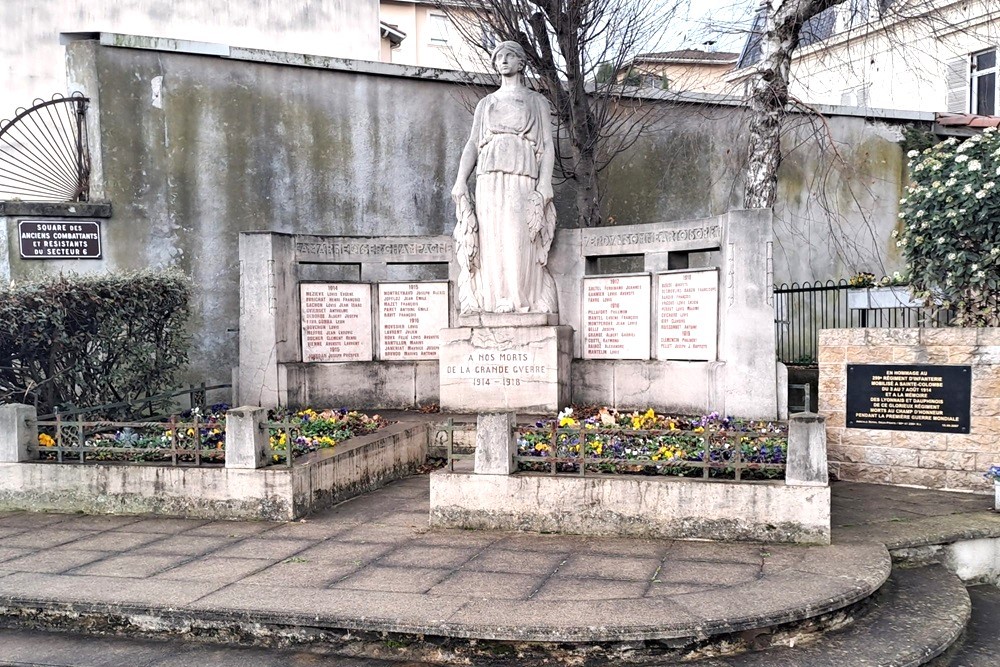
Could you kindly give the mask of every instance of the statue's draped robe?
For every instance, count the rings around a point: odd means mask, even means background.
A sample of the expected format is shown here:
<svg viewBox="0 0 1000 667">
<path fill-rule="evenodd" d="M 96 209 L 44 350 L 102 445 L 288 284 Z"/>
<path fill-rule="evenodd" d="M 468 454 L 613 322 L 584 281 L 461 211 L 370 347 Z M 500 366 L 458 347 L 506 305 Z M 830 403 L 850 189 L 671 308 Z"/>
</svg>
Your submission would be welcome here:
<svg viewBox="0 0 1000 667">
<path fill-rule="evenodd" d="M 492 93 L 482 100 L 477 111 L 481 118 L 476 175 L 475 211 L 478 222 L 478 268 L 472 278 L 481 310 L 488 312 L 557 312 L 555 284 L 545 265 L 555 226 L 555 213 L 552 203 L 543 204 L 542 197 L 536 191 L 544 142 L 542 122 L 547 122 L 548 100 L 533 91 L 522 89 L 514 95 Z"/>
</svg>

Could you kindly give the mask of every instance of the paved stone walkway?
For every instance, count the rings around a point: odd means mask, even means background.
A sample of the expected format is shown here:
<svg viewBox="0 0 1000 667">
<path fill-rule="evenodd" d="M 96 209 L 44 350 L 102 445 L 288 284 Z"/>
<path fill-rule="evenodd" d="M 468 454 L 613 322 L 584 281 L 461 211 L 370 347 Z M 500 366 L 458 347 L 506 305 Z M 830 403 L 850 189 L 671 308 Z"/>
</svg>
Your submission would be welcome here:
<svg viewBox="0 0 1000 667">
<path fill-rule="evenodd" d="M 811 547 L 578 537 L 427 529 L 428 477 L 417 475 L 297 523 L 216 522 L 178 519 L 17 513 L 0 515 L 0 606 L 68 604 L 82 610 L 116 609 L 180 619 L 197 616 L 206 618 L 492 639 L 594 642 L 715 634 L 804 618 L 864 598 L 883 584 L 891 565 L 883 545 L 856 541 L 829 547 Z"/>
<path fill-rule="evenodd" d="M 883 543 L 890 549 L 938 544 L 960 540 L 1000 536 L 1000 513 L 993 511 L 993 496 L 836 481 L 832 487 L 832 539 L 835 544 L 862 541 Z"/>
</svg>

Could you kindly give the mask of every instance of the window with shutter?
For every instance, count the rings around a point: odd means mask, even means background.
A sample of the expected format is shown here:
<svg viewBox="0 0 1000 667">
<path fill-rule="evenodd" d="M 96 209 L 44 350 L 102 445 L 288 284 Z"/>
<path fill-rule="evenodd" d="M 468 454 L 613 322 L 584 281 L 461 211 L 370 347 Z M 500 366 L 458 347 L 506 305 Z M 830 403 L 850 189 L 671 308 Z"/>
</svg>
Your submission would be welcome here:
<svg viewBox="0 0 1000 667">
<path fill-rule="evenodd" d="M 449 43 L 450 21 L 446 15 L 429 13 L 430 43 L 438 45 L 445 45 Z"/>
<path fill-rule="evenodd" d="M 955 113 L 965 113 L 969 110 L 968 101 L 969 77 L 970 63 L 968 57 L 962 57 L 949 61 L 946 65 L 946 82 L 947 92 L 946 107 L 948 112 Z"/>
</svg>

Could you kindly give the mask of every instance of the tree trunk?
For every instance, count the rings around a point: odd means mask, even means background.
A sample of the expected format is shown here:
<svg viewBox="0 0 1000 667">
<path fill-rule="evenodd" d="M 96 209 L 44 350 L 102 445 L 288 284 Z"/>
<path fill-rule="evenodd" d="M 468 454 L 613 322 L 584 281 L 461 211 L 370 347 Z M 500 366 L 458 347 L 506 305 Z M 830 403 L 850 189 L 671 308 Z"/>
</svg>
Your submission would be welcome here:
<svg viewBox="0 0 1000 667">
<path fill-rule="evenodd" d="M 773 207 L 776 199 L 778 169 L 781 162 L 780 139 L 781 126 L 789 99 L 788 86 L 792 54 L 799 42 L 800 33 L 804 23 L 824 10 L 841 3 L 844 0 L 779 0 L 776 8 L 772 2 L 768 2 L 765 32 L 762 36 L 762 55 L 749 100 L 750 115 L 749 140 L 744 207 L 748 209 Z"/>
<path fill-rule="evenodd" d="M 592 227 L 599 226 L 603 219 L 601 212 L 598 176 L 594 155 L 581 155 L 577 161 L 576 182 L 576 204 L 578 215 L 578 227 Z"/>
</svg>

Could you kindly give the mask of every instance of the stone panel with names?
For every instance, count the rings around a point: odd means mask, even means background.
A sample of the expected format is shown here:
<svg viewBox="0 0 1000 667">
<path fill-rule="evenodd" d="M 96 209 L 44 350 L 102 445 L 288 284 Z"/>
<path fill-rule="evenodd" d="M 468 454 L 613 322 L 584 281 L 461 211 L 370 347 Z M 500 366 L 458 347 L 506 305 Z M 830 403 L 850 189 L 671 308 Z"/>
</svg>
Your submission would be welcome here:
<svg viewBox="0 0 1000 667">
<path fill-rule="evenodd" d="M 850 428 L 953 433 L 969 433 L 971 417 L 971 367 L 943 365 L 895 365 L 847 364 L 846 426 Z"/>
<path fill-rule="evenodd" d="M 656 359 L 666 360 L 715 361 L 717 356 L 718 312 L 718 274 L 716 270 L 682 271 L 658 274 L 658 320 L 656 334 Z"/>
<path fill-rule="evenodd" d="M 437 360 L 441 329 L 447 328 L 449 307 L 447 282 L 422 282 L 418 283 L 382 283 L 378 284 L 379 336 L 379 358 L 383 360 Z"/>
<path fill-rule="evenodd" d="M 583 319 L 584 338 L 582 355 L 584 359 L 650 359 L 650 277 L 645 274 L 584 278 Z"/>
<path fill-rule="evenodd" d="M 302 358 L 304 362 L 372 361 L 373 357 L 371 295 L 370 285 L 354 283 L 301 283 L 300 288 L 302 343 Z"/>
</svg>

